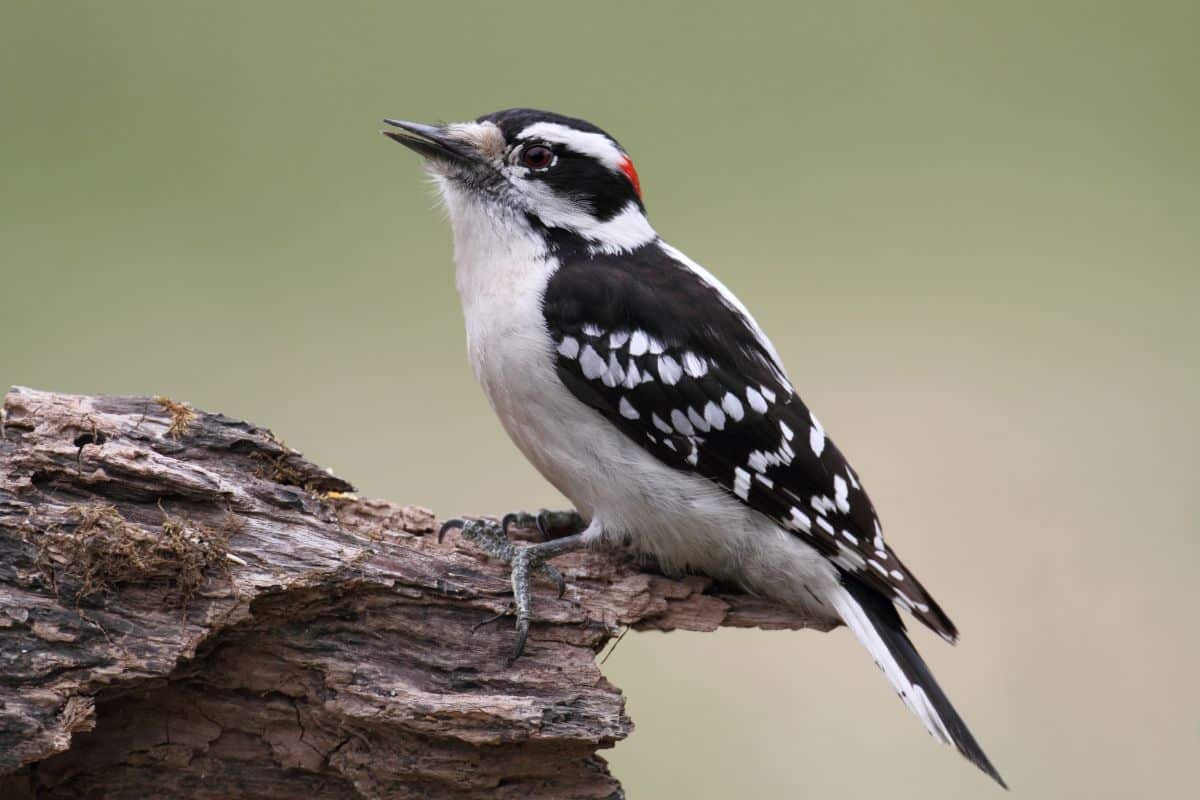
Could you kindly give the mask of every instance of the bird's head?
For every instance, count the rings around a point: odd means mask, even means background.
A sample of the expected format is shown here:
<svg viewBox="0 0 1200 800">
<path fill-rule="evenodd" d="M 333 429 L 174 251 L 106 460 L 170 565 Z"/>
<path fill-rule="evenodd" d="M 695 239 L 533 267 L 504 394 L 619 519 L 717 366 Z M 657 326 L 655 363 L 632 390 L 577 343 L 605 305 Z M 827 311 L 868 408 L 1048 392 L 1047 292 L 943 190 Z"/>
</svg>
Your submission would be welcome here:
<svg viewBox="0 0 1200 800">
<path fill-rule="evenodd" d="M 494 227 L 527 226 L 533 234 L 541 236 L 552 250 L 583 247 L 596 251 L 617 252 L 639 246 L 656 237 L 646 217 L 637 173 L 629 156 L 611 136 L 589 122 L 548 112 L 526 109 L 511 109 L 488 114 L 471 122 L 431 125 L 395 120 L 384 120 L 393 128 L 382 133 L 420 154 L 441 190 L 456 230 L 486 223 Z"/>
</svg>

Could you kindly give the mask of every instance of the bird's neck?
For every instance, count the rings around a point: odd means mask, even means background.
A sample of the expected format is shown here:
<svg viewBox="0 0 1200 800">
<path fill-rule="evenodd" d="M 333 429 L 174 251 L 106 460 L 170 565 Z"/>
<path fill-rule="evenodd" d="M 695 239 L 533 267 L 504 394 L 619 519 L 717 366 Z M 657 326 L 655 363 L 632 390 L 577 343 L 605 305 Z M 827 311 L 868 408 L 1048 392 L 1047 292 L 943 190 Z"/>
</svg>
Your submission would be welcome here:
<svg viewBox="0 0 1200 800">
<path fill-rule="evenodd" d="M 488 201 L 447 182 L 440 186 L 453 230 L 456 284 L 463 310 L 473 359 L 482 355 L 478 350 L 514 333 L 514 326 L 541 319 L 540 304 L 544 287 L 559 263 L 545 239 L 520 213 Z"/>
</svg>

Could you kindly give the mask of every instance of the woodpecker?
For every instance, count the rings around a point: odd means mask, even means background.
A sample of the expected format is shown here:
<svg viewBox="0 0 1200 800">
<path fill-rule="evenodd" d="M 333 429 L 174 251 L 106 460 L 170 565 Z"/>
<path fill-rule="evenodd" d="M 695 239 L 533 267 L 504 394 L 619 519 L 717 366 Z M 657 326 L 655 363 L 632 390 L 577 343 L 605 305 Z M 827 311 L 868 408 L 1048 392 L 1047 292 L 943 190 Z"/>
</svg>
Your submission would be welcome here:
<svg viewBox="0 0 1200 800">
<path fill-rule="evenodd" d="M 885 541 L 879 519 L 858 475 L 798 395 L 773 344 L 745 306 L 712 274 L 660 237 L 647 219 L 639 177 L 628 154 L 615 139 L 588 121 L 519 107 L 488 114 L 473 121 L 435 126 L 388 119 L 385 135 L 420 154 L 447 208 L 453 232 L 456 284 L 465 317 L 469 358 L 475 374 L 506 432 L 528 460 L 576 507 L 581 532 L 519 547 L 506 540 L 509 523 L 527 523 L 531 515 L 509 514 L 501 526 L 476 520 L 450 520 L 483 549 L 511 563 L 520 656 L 529 631 L 531 572 L 540 571 L 564 586 L 548 559 L 576 549 L 620 544 L 652 559 L 667 572 L 704 574 L 782 603 L 814 618 L 846 624 L 934 739 L 952 745 L 1002 786 L 1003 781 L 912 645 L 897 606 L 953 644 L 958 637 L 954 624 Z M 545 511 L 533 520 L 543 529 L 555 519 Z"/>
</svg>

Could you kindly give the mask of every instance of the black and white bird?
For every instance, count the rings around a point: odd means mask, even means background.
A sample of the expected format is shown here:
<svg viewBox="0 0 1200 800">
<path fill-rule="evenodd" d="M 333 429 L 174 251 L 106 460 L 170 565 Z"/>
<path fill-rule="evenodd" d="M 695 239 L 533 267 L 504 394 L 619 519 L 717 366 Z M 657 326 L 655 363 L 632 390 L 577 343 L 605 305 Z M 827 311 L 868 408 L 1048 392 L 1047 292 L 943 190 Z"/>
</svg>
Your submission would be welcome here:
<svg viewBox="0 0 1200 800">
<path fill-rule="evenodd" d="M 666 571 L 701 573 L 778 601 L 813 617 L 844 623 L 869 652 L 903 700 L 934 738 L 952 745 L 1003 786 L 1002 780 L 911 644 L 897 606 L 952 643 L 958 635 L 954 624 L 885 542 L 878 517 L 859 477 L 797 394 L 775 348 L 745 306 L 716 277 L 658 236 L 648 220 L 634 163 L 615 139 L 587 121 L 530 109 L 509 109 L 462 123 L 433 126 L 389 119 L 386 135 L 422 155 L 448 210 L 453 229 L 456 282 L 465 317 L 470 364 L 506 431 L 528 460 L 574 505 L 586 526 L 581 533 L 519 548 L 468 522 L 476 541 L 512 563 L 520 652 L 529 629 L 529 571 L 539 568 L 562 582 L 545 560 L 577 548 L 620 543 L 651 557 Z"/>
</svg>

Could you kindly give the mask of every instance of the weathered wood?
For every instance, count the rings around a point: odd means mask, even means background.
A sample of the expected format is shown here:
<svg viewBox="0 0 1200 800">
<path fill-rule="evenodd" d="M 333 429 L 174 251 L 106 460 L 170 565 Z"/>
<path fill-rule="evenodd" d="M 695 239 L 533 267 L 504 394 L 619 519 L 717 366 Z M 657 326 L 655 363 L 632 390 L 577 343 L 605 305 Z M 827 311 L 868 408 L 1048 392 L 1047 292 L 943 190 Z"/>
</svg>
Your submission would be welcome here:
<svg viewBox="0 0 1200 800">
<path fill-rule="evenodd" d="M 669 579 L 610 554 L 580 553 L 557 560 L 570 584 L 562 600 L 545 581 L 535 587 L 535 622 L 525 656 L 508 667 L 512 623 L 474 626 L 511 602 L 506 567 L 483 557 L 453 532 L 439 545 L 431 511 L 353 497 L 351 485 L 308 462 L 261 427 L 158 398 L 68 396 L 17 388 L 6 395 L 0 429 L 0 777 L 0 797 L 397 798 L 619 798 L 621 789 L 596 752 L 629 735 L 622 695 L 599 671 L 594 656 L 621 628 L 712 630 L 719 625 L 810 628 L 809 621 L 748 596 L 719 591 L 704 578 Z"/>
</svg>

